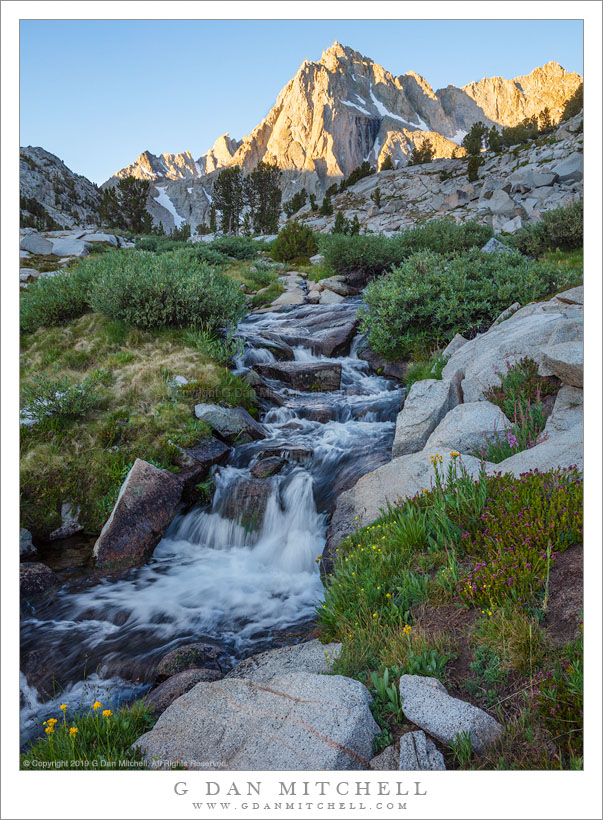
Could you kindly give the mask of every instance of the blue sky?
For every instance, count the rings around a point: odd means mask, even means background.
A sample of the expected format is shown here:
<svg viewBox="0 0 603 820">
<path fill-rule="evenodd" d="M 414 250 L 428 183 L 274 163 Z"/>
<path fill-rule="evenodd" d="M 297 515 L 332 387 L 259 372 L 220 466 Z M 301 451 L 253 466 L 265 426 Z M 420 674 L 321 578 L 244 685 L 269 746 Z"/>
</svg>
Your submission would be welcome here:
<svg viewBox="0 0 603 820">
<path fill-rule="evenodd" d="M 59 156 L 71 169 L 100 184 L 147 149 L 154 153 L 190 150 L 195 158 L 204 153 L 223 132 L 237 138 L 249 133 L 269 111 L 282 87 L 290 80 L 304 59 L 317 60 L 334 39 L 366 55 L 395 75 L 413 70 L 424 76 L 435 90 L 451 83 L 460 86 L 486 76 L 516 77 L 554 59 L 569 71 L 582 72 L 582 21 L 374 21 L 175 21 L 59 21 L 21 21 L 20 144 L 40 146 Z"/>
</svg>

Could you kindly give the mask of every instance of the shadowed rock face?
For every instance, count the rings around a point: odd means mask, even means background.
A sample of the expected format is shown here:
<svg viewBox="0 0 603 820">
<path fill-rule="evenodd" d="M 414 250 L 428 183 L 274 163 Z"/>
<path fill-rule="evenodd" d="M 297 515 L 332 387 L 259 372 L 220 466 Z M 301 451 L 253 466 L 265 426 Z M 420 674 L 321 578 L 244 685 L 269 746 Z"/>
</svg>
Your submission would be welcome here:
<svg viewBox="0 0 603 820">
<path fill-rule="evenodd" d="M 233 491 L 227 495 L 219 509 L 220 514 L 226 518 L 238 521 L 248 530 L 256 530 L 262 524 L 268 501 L 272 491 L 272 483 L 269 478 L 249 478 L 238 483 Z"/>
<path fill-rule="evenodd" d="M 171 651 L 160 660 L 155 671 L 155 676 L 158 681 L 162 681 L 185 671 L 194 669 L 213 670 L 218 671 L 222 675 L 221 663 L 227 662 L 225 653 L 218 643 L 200 642 L 184 645 Z M 208 676 L 205 680 L 214 680 L 217 676 Z"/>
<path fill-rule="evenodd" d="M 298 362 L 288 362 L 286 363 L 275 363 L 255 365 L 255 369 L 263 376 L 282 381 L 299 390 L 306 390 L 326 391 L 339 389 L 341 377 L 341 364 L 322 364 Z"/>
<path fill-rule="evenodd" d="M 20 195 L 25 198 L 34 200 L 41 205 L 59 227 L 64 228 L 96 223 L 98 219 L 97 209 L 102 197 L 97 186 L 83 176 L 72 172 L 60 158 L 40 147 L 29 146 L 20 148 Z M 22 211 L 22 216 L 28 211 L 26 206 Z"/>
<path fill-rule="evenodd" d="M 41 595 L 59 583 L 58 579 L 54 572 L 44 564 L 36 562 L 22 562 L 20 565 L 20 593 L 23 598 L 35 597 Z"/>
<path fill-rule="evenodd" d="M 165 711 L 172 702 L 201 682 L 208 682 L 220 679 L 222 674 L 217 670 L 207 669 L 190 669 L 173 675 L 151 691 L 145 698 L 145 703 L 155 715 L 160 714 Z"/>
</svg>

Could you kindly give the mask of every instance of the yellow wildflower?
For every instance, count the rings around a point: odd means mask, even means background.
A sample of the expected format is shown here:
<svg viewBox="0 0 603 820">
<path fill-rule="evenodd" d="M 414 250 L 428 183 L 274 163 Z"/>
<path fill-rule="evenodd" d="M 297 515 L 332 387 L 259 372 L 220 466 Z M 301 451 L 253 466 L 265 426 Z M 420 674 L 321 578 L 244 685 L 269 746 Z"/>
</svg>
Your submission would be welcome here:
<svg viewBox="0 0 603 820">
<path fill-rule="evenodd" d="M 411 626 L 407 624 L 406 624 L 402 630 L 404 634 L 410 634 L 411 630 Z"/>
<path fill-rule="evenodd" d="M 96 711 L 97 709 L 102 708 L 102 703 L 98 702 L 100 701 L 96 701 L 92 704 L 91 708 Z"/>
<path fill-rule="evenodd" d="M 65 712 L 66 711 L 68 707 L 67 704 L 61 704 L 60 707 L 61 711 Z"/>
<path fill-rule="evenodd" d="M 69 734 L 72 738 L 73 737 L 78 733 L 78 728 L 76 727 L 71 727 L 69 730 Z"/>
<path fill-rule="evenodd" d="M 45 730 L 46 733 L 50 735 L 51 734 L 55 731 L 53 726 L 47 726 Z"/>
<path fill-rule="evenodd" d="M 112 711 L 109 709 L 105 709 L 107 710 L 103 710 L 102 715 L 103 717 L 107 718 L 113 715 Z"/>
</svg>

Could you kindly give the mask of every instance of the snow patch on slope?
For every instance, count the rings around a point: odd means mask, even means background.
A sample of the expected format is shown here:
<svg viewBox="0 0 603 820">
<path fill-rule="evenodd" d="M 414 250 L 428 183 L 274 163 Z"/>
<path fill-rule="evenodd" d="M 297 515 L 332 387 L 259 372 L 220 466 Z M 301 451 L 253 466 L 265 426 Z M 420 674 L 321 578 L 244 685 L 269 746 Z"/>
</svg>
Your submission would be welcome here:
<svg viewBox="0 0 603 820">
<path fill-rule="evenodd" d="M 458 129 L 456 133 L 450 138 L 451 140 L 452 141 L 460 145 L 461 145 L 464 138 L 467 134 L 469 132 Z"/>
<path fill-rule="evenodd" d="M 166 186 L 156 186 L 159 193 L 159 195 L 153 198 L 173 216 L 175 227 L 179 229 L 186 220 L 178 214 L 171 200 L 166 192 Z"/>
<path fill-rule="evenodd" d="M 377 109 L 378 113 L 383 117 L 387 117 L 395 119 L 407 125 L 414 125 L 400 116 L 389 111 L 382 102 L 377 99 L 373 92 L 372 88 L 369 88 L 369 93 L 374 104 Z"/>
<path fill-rule="evenodd" d="M 349 107 L 352 107 L 358 110 L 367 116 L 371 116 L 370 112 L 358 105 L 348 101 L 342 101 L 344 100 L 340 101 L 345 105 Z"/>
</svg>

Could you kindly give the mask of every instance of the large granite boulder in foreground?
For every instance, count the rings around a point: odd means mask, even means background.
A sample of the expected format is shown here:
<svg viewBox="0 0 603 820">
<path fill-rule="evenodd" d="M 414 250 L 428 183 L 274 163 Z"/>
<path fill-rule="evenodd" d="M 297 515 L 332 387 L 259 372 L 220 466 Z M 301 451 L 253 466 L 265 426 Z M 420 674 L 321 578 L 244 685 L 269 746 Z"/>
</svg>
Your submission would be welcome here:
<svg viewBox="0 0 603 820">
<path fill-rule="evenodd" d="M 174 517 L 183 489 L 182 479 L 166 470 L 159 469 L 141 459 L 137 459 L 122 485 L 117 501 L 94 546 L 93 555 L 98 566 L 105 568 L 123 568 L 140 564 L 149 558 Z"/>
<path fill-rule="evenodd" d="M 141 749 L 149 766 L 157 769 L 165 768 L 177 761 L 189 769 L 214 770 L 354 770 L 369 768 L 374 738 L 380 731 L 370 711 L 371 695 L 360 682 L 344 677 L 297 672 L 275 676 L 267 681 L 259 682 L 243 679 L 226 679 L 212 683 L 200 683 L 169 706 L 152 729 L 132 745 Z"/>
</svg>

